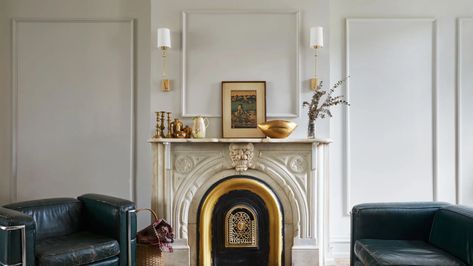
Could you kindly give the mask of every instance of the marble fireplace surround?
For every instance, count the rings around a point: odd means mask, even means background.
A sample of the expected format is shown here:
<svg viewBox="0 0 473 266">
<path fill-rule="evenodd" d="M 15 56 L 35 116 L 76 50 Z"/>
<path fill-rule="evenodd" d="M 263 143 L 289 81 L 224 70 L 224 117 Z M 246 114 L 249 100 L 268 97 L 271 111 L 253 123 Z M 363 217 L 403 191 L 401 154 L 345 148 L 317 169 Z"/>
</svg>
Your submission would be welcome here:
<svg viewBox="0 0 473 266">
<path fill-rule="evenodd" d="M 271 188 L 280 201 L 284 214 L 284 265 L 324 265 L 328 225 L 327 221 L 328 163 L 328 145 L 331 141 L 324 139 L 151 139 L 153 159 L 153 176 L 152 207 L 173 226 L 175 233 L 174 253 L 165 254 L 166 265 L 198 265 L 197 254 L 198 207 L 205 194 L 217 181 L 230 176 L 251 176 L 264 182 Z"/>
</svg>

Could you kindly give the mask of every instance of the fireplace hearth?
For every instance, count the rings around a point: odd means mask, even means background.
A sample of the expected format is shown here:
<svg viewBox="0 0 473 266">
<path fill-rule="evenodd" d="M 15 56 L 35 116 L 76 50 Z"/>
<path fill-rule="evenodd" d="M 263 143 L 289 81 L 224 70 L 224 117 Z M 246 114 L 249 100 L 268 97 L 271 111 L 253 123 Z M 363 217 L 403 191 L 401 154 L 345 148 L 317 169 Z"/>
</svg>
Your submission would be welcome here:
<svg viewBox="0 0 473 266">
<path fill-rule="evenodd" d="M 197 242 L 198 254 L 198 261 L 200 265 L 223 265 L 227 266 L 236 265 L 282 265 L 283 249 L 283 215 L 281 206 L 275 193 L 263 182 L 253 177 L 237 175 L 223 179 L 210 188 L 203 198 L 198 210 Z"/>
</svg>

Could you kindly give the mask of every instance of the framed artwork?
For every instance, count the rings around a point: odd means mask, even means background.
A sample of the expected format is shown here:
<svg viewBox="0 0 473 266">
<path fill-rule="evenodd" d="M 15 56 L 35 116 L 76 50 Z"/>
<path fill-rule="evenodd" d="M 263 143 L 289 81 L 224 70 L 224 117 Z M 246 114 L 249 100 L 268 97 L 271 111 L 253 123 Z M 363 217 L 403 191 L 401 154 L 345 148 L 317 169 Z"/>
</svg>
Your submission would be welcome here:
<svg viewBox="0 0 473 266">
<path fill-rule="evenodd" d="M 258 129 L 257 125 L 266 121 L 266 81 L 222 81 L 222 134 L 224 138 L 261 138 L 265 135 Z"/>
</svg>

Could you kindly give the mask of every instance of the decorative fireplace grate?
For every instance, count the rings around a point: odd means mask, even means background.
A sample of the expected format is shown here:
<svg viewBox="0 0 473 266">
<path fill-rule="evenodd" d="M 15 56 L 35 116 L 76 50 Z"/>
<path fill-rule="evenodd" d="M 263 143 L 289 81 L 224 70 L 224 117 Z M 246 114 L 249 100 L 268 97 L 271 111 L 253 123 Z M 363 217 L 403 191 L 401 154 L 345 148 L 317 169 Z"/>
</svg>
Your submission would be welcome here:
<svg viewBox="0 0 473 266">
<path fill-rule="evenodd" d="M 248 247 L 257 247 L 257 239 L 258 225 L 257 216 L 255 210 L 249 206 L 245 205 L 237 205 L 228 211 L 225 217 L 225 247 L 241 248 Z"/>
</svg>

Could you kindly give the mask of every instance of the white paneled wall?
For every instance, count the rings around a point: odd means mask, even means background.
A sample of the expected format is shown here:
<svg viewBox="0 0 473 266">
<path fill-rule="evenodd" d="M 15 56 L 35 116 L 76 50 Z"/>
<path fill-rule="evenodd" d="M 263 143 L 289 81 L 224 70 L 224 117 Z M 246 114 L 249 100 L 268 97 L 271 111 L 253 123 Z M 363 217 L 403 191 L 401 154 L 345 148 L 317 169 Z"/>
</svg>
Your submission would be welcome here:
<svg viewBox="0 0 473 266">
<path fill-rule="evenodd" d="M 471 125 L 473 110 L 468 102 L 473 98 L 472 86 L 473 54 L 468 47 L 473 47 L 473 21 L 473 2 L 464 0 L 455 1 L 437 0 L 402 0 L 394 1 L 372 0 L 334 0 L 330 6 L 331 76 L 332 83 L 350 74 L 346 90 L 351 104 L 349 108 L 339 108 L 331 122 L 330 134 L 334 142 L 331 146 L 330 213 L 330 254 L 335 257 L 347 257 L 349 253 L 350 221 L 349 212 L 353 205 L 364 202 L 427 201 L 437 200 L 455 203 L 457 199 L 466 204 L 473 205 L 473 148 L 473 129 Z M 456 135 L 461 137 L 457 143 Z"/>
<path fill-rule="evenodd" d="M 473 122 L 473 105 L 471 101 L 473 100 L 473 52 L 471 48 L 473 47 L 473 19 L 460 18 L 458 22 L 458 97 L 458 132 L 459 136 L 458 147 L 459 156 L 458 181 L 458 193 L 459 191 L 458 199 L 462 204 L 473 205 Z"/>
<path fill-rule="evenodd" d="M 346 180 L 348 188 L 347 205 L 350 209 L 355 204 L 373 201 L 398 201 L 435 200 L 436 143 L 435 136 L 435 112 L 437 107 L 435 99 L 436 80 L 435 21 L 431 19 L 348 19 L 346 24 L 347 74 L 352 77 L 348 80 L 349 100 L 351 107 L 347 108 L 347 135 L 346 144 L 348 148 L 346 164 L 347 171 Z M 388 66 L 391 71 L 385 71 Z M 404 156 L 392 156 L 401 154 Z"/>
<path fill-rule="evenodd" d="M 14 67 L 14 151 L 13 200 L 26 200 L 62 196 L 77 196 L 86 192 L 104 193 L 133 200 L 134 176 L 134 135 L 134 112 L 133 102 L 135 95 L 133 72 L 133 47 L 134 37 L 132 20 L 62 20 L 36 19 L 34 20 L 14 20 L 13 31 Z M 50 189 L 54 185 L 58 185 L 57 189 Z"/>
<path fill-rule="evenodd" d="M 62 196 L 73 197 L 84 193 L 97 192 L 135 200 L 140 207 L 150 206 L 151 190 L 150 147 L 146 141 L 151 131 L 149 100 L 150 44 L 150 0 L 127 1 L 123 0 L 73 0 L 69 1 L 55 0 L 44 1 L 28 0 L 1 0 L 0 5 L 0 109 L 0 206 L 11 201 Z M 143 218 L 141 225 L 149 224 L 149 220 Z"/>
</svg>

